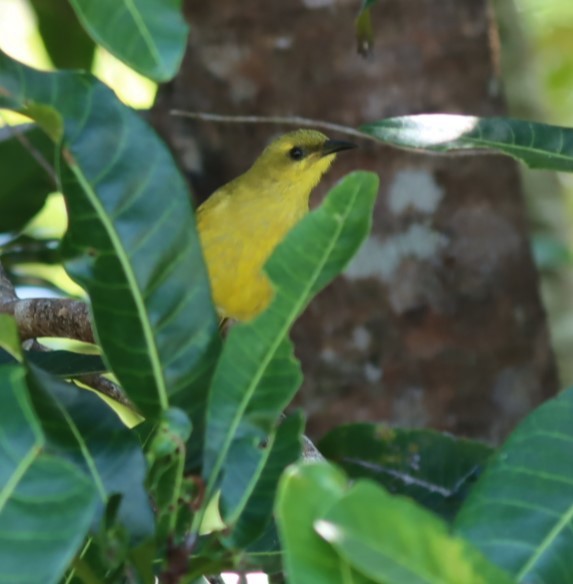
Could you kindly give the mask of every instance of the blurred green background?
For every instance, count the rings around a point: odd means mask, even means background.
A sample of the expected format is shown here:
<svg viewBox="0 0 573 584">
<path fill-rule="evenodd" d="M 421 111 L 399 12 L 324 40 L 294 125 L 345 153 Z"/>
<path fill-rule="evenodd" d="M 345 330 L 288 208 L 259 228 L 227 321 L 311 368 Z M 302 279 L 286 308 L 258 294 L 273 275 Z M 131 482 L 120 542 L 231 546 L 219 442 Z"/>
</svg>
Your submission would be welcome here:
<svg viewBox="0 0 573 584">
<path fill-rule="evenodd" d="M 493 0 L 492 4 L 500 35 L 500 48 L 501 76 L 510 116 L 573 127 L 573 0 Z M 573 384 L 573 176 L 569 174 L 551 173 L 522 169 L 523 182 L 531 228 L 531 241 L 535 259 L 540 271 L 542 291 L 563 388 Z"/>
<path fill-rule="evenodd" d="M 498 53 L 502 81 L 511 116 L 573 127 L 573 0 L 492 0 L 492 11 L 500 33 L 500 45 L 492 44 L 494 54 Z M 523 183 L 530 220 L 532 249 L 541 274 L 542 292 L 550 324 L 553 343 L 559 367 L 562 387 L 573 385 L 573 176 L 523 170 Z M 38 12 L 49 4 L 67 7 L 65 0 L 0 0 L 0 47 L 14 57 L 30 65 L 43 69 L 52 69 L 52 62 L 38 32 L 33 3 Z M 115 90 L 126 103 L 138 108 L 149 108 L 153 102 L 157 86 L 127 68 L 99 47 L 92 56 L 92 71 Z M 60 195 L 51 195 L 44 211 L 26 228 L 30 234 L 47 237 L 59 236 L 65 228 L 65 212 Z M 69 281 L 61 268 L 43 266 L 41 276 L 72 294 L 81 294 L 80 290 Z M 61 39 L 60 59 L 70 59 L 70 67 L 79 56 L 66 54 L 66 44 L 73 29 L 71 25 Z M 5 121 L 16 123 L 17 117 L 1 114 L 0 127 Z M 31 264 L 27 269 L 38 274 L 38 266 Z M 358 10 L 361 1 L 356 0 Z"/>
</svg>

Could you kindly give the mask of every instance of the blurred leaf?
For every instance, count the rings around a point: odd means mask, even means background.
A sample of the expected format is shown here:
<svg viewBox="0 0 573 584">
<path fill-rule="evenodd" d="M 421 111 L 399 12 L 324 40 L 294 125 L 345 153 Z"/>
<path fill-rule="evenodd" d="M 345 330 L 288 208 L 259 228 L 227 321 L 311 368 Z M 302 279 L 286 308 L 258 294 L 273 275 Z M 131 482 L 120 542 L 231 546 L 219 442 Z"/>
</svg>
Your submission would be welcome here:
<svg viewBox="0 0 573 584">
<path fill-rule="evenodd" d="M 6 314 L 0 313 L 0 348 L 7 352 L 12 357 L 12 361 L 17 362 L 21 362 L 23 359 L 23 353 L 19 337 L 17 325 L 15 319 L 11 316 Z"/>
<path fill-rule="evenodd" d="M 301 463 L 287 469 L 280 481 L 276 504 L 276 518 L 283 547 L 284 565 L 289 584 L 366 584 L 371 581 L 351 568 L 345 560 L 337 554 L 333 548 L 316 533 L 314 525 L 344 494 L 347 488 L 347 480 L 343 473 L 332 465 L 325 463 Z"/>
<path fill-rule="evenodd" d="M 3 167 L 2 178 L 0 182 L 0 232 L 18 231 L 42 208 L 48 194 L 57 188 L 49 175 L 31 153 L 31 149 L 51 164 L 54 158 L 54 147 L 51 141 L 42 130 L 33 124 L 21 126 L 7 126 L 0 128 L 0 158 Z"/>
<path fill-rule="evenodd" d="M 95 44 L 82 28 L 71 6 L 67 1 L 57 0 L 29 0 L 36 15 L 38 29 L 47 52 L 52 62 L 56 68 L 78 69 L 91 70 L 95 51 Z"/>
<path fill-rule="evenodd" d="M 3 266 L 6 268 L 23 263 L 32 263 L 59 264 L 62 260 L 59 248 L 59 240 L 53 239 L 40 239 L 24 234 L 19 235 L 0 245 L 0 252 Z"/>
<path fill-rule="evenodd" d="M 290 327 L 312 297 L 343 269 L 368 233 L 371 221 L 371 212 L 377 192 L 378 180 L 373 173 L 355 172 L 344 178 L 329 194 L 321 206 L 303 219 L 277 248 L 265 267 L 276 288 L 276 294 L 269 308 L 253 321 L 233 327 L 228 336 L 214 375 L 209 396 L 203 475 L 207 481 L 206 500 L 211 497 L 221 476 L 241 464 L 241 474 L 249 479 L 242 488 L 223 477 L 222 499 L 227 518 L 231 521 L 241 513 L 267 462 L 269 451 L 260 448 L 259 444 L 266 439 L 280 413 L 292 398 L 300 383 L 301 374 L 292 352 L 292 345 L 287 335 Z"/>
<path fill-rule="evenodd" d="M 54 139 L 63 139 L 63 160 L 60 171 L 68 208 L 70 224 L 63 245 L 67 271 L 90 295 L 98 339 L 104 351 L 106 360 L 133 402 L 149 417 L 174 404 L 192 414 L 194 427 L 202 422 L 210 369 L 218 351 L 218 322 L 211 302 L 209 286 L 195 227 L 187 188 L 165 146 L 137 114 L 120 103 L 111 91 L 90 75 L 68 72 L 42 73 L 19 64 L 0 52 L 0 105 L 36 118 Z"/>
<path fill-rule="evenodd" d="M 281 546 L 275 521 L 271 521 L 267 526 L 261 536 L 247 547 L 243 556 L 243 560 L 245 565 L 248 570 L 261 571 L 267 574 L 283 573 L 283 555 Z"/>
<path fill-rule="evenodd" d="M 364 56 L 371 56 L 374 43 L 374 36 L 370 10 L 371 6 L 377 2 L 377 0 L 363 0 L 361 8 L 355 22 L 355 31 L 358 49 L 359 53 Z"/>
<path fill-rule="evenodd" d="M 467 150 L 480 150 L 497 152 L 508 155 L 523 162 L 529 167 L 568 172 L 573 172 L 573 129 L 507 118 L 481 118 L 470 116 L 443 114 L 423 114 L 385 119 L 361 126 L 362 131 L 375 137 L 385 143 L 404 148 L 446 153 Z"/>
<path fill-rule="evenodd" d="M 38 419 L 30 404 L 25 369 L 21 364 L 0 364 L 0 389 L 2 404 L 0 411 L 0 521 L 0 581 L 12 584 L 54 584 L 60 580 L 73 557 L 79 550 L 93 520 L 98 500 L 97 492 L 92 483 L 73 464 L 46 453 L 46 441 Z M 12 344 L 13 351 L 19 342 L 14 327 L 0 326 L 1 345 L 5 348 Z"/>
<path fill-rule="evenodd" d="M 231 535 L 228 540 L 229 544 L 239 549 L 243 548 L 263 535 L 264 531 L 271 519 L 277 485 L 285 468 L 299 458 L 301 453 L 301 437 L 304 425 L 304 419 L 300 413 L 296 413 L 282 421 L 275 432 L 270 436 L 265 448 L 271 449 L 265 465 L 261 472 L 257 483 L 252 490 L 249 500 L 245 503 L 238 502 L 237 507 L 244 509 L 234 525 Z M 223 489 L 228 493 L 233 489 L 235 480 L 240 486 L 242 470 L 238 464 L 234 474 L 227 468 Z M 240 495 L 250 490 L 239 488 Z"/>
<path fill-rule="evenodd" d="M 159 82 L 167 81 L 175 76 L 182 60 L 186 44 L 188 29 L 181 11 L 181 0 L 70 0 L 81 23 L 92 38 L 119 59 L 143 75 Z"/>
<path fill-rule="evenodd" d="M 320 452 L 327 458 L 342 467 L 352 479 L 371 478 L 394 494 L 406 495 L 447 519 L 453 519 L 469 488 L 480 474 L 492 451 L 487 445 L 431 430 L 405 430 L 374 423 L 359 423 L 337 427 L 325 436 L 318 445 Z"/>
<path fill-rule="evenodd" d="M 100 356 L 96 355 L 89 355 L 62 350 L 55 350 L 46 352 L 30 351 L 26 351 L 25 356 L 27 361 L 37 366 L 50 374 L 61 377 L 70 378 L 80 376 L 86 374 L 101 373 L 107 370 Z M 9 354 L 0 350 L 0 365 L 14 361 Z"/>
<path fill-rule="evenodd" d="M 568 247 L 554 236 L 534 234 L 531 241 L 534 259 L 538 268 L 542 270 L 557 270 L 571 264 L 572 260 L 572 254 Z"/>
<path fill-rule="evenodd" d="M 447 525 L 433 515 L 406 498 L 393 496 L 374 484 L 366 481 L 360 481 L 336 502 L 314 524 L 316 531 L 338 551 L 351 566 L 376 582 L 383 584 L 511 584 L 511 578 L 489 562 L 467 542 L 460 538 L 449 535 Z"/>
<path fill-rule="evenodd" d="M 148 496 L 144 488 L 147 465 L 138 440 L 130 430 L 126 428 L 112 409 L 93 393 L 55 379 L 38 369 L 31 368 L 31 395 L 34 406 L 40 417 L 50 452 L 57 454 L 73 463 L 90 477 L 100 492 L 100 515 L 104 510 L 103 506 L 112 495 L 118 494 L 122 496 L 116 520 L 128 531 L 132 545 L 137 545 L 154 534 L 154 520 Z"/>
<path fill-rule="evenodd" d="M 511 435 L 489 465 L 464 504 L 456 521 L 458 531 L 477 546 L 489 559 L 513 574 L 519 583 L 542 582 L 546 584 L 567 584 L 573 582 L 573 469 L 570 459 L 573 446 L 573 389 L 569 389 L 541 406 L 527 417 Z"/>
</svg>

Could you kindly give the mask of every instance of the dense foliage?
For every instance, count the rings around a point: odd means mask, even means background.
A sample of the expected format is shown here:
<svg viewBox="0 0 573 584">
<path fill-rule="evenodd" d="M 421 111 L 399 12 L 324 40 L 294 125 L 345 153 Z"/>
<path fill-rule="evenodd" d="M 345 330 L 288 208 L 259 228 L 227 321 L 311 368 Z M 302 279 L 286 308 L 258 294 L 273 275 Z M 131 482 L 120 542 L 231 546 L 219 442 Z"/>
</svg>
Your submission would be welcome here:
<svg viewBox="0 0 573 584">
<path fill-rule="evenodd" d="M 570 454 L 573 441 L 573 392 L 566 391 L 531 414 L 496 453 L 487 446 L 430 431 L 392 429 L 380 424 L 358 424 L 335 429 L 318 445 L 329 461 L 300 462 L 304 418 L 296 413 L 281 421 L 281 414 L 300 386 L 302 377 L 289 336 L 290 327 L 312 297 L 344 268 L 367 235 L 378 183 L 375 175 L 359 171 L 346 176 L 276 250 L 266 269 L 277 290 L 270 308 L 254 321 L 233 327 L 222 343 L 198 242 L 188 189 L 166 147 L 142 118 L 90 74 L 76 71 L 37 72 L 2 53 L 0 57 L 0 108 L 22 113 L 34 123 L 18 131 L 26 137 L 27 150 L 13 130 L 0 135 L 0 230 L 6 234 L 0 247 L 0 260 L 11 268 L 29 260 L 60 264 L 88 295 L 101 357 L 60 350 L 43 356 L 22 346 L 13 317 L 0 314 L 0 582 L 14 584 L 155 582 L 200 582 L 223 571 L 262 571 L 293 583 L 441 583 L 446 584 L 573 583 L 573 468 Z M 363 133 L 398 147 L 444 151 L 489 149 L 512 156 L 533 167 L 570 172 L 573 168 L 573 130 L 513 120 L 440 115 L 408 117 L 364 123 Z M 80 22 L 91 38 L 146 76 L 161 82 L 176 75 L 184 48 L 186 28 L 176 0 L 139 2 L 136 15 L 123 0 L 71 0 Z M 57 186 L 67 201 L 69 228 L 60 244 L 20 236 L 20 229 L 39 211 L 54 186 L 44 167 L 31 161 L 30 146 L 57 169 Z M 82 374 L 111 371 L 143 420 L 128 429 L 116 414 L 117 408 L 71 381 Z"/>
</svg>

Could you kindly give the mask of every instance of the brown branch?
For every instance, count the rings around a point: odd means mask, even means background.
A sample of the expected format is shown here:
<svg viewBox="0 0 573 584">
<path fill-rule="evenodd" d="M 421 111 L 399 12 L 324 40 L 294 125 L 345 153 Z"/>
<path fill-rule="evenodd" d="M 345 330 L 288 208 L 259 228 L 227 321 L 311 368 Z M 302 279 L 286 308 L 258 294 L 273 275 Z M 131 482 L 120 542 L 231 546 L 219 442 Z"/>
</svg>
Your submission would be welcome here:
<svg viewBox="0 0 573 584">
<path fill-rule="evenodd" d="M 130 402 L 119 386 L 104 376 L 97 374 L 90 374 L 74 377 L 75 380 L 116 401 L 136 411 L 134 404 Z"/>
<path fill-rule="evenodd" d="M 13 286 L 0 263 L 0 313 L 12 315 L 16 321 L 21 339 L 25 340 L 41 337 L 62 337 L 91 343 L 95 342 L 90 320 L 89 307 L 81 301 L 70 299 L 19 299 Z"/>
<path fill-rule="evenodd" d="M 64 337 L 91 343 L 95 343 L 90 320 L 89 309 L 87 305 L 80 301 L 69 299 L 19 299 L 13 286 L 0 263 L 0 313 L 9 314 L 15 317 L 21 340 L 27 345 L 26 349 L 48 352 L 49 348 L 39 343 L 35 339 L 39 337 Z M 131 408 L 135 409 L 123 392 L 120 387 L 110 380 L 98 374 L 89 374 L 76 377 L 77 381 Z"/>
<path fill-rule="evenodd" d="M 46 337 L 63 337 L 91 343 L 95 342 L 90 320 L 89 307 L 83 302 L 71 299 L 51 299 L 36 298 L 18 300 L 12 304 L 12 313 L 16 320 L 21 337 L 24 340 L 31 338 Z"/>
<path fill-rule="evenodd" d="M 310 439 L 307 435 L 303 435 L 303 441 L 302 458 L 307 461 L 324 461 L 325 459 L 318 449 Z"/>
</svg>

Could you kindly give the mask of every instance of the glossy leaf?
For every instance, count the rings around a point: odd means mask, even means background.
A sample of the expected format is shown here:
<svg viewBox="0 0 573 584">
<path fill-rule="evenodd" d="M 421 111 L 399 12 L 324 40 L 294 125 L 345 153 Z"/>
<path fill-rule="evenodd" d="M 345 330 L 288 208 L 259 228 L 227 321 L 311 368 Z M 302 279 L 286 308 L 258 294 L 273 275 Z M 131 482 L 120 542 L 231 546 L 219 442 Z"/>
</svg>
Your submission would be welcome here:
<svg viewBox="0 0 573 584">
<path fill-rule="evenodd" d="M 359 423 L 337 427 L 324 437 L 318 444 L 319 451 L 328 459 L 342 467 L 352 479 L 371 478 L 394 494 L 406 495 L 447 519 L 453 519 L 469 490 L 481 473 L 492 452 L 491 448 L 481 443 L 426 429 L 406 430 L 373 423 Z"/>
<path fill-rule="evenodd" d="M 470 116 L 443 114 L 423 114 L 385 119 L 364 125 L 360 129 L 385 143 L 408 149 L 425 150 L 444 153 L 468 150 L 481 150 L 505 154 L 524 162 L 528 167 L 568 172 L 573 172 L 573 129 L 507 118 L 482 118 Z"/>
<path fill-rule="evenodd" d="M 375 582 L 385 584 L 511 584 L 511 578 L 486 560 L 479 552 L 461 538 L 449 535 L 446 524 L 408 499 L 391 495 L 373 483 L 360 480 L 350 491 L 333 504 L 314 524 L 316 531 L 337 550 L 340 555 L 354 568 Z"/>
<path fill-rule="evenodd" d="M 166 81 L 174 77 L 179 67 L 185 49 L 188 29 L 181 11 L 181 0 L 70 0 L 80 21 L 93 39 L 122 61 L 143 75 L 158 81 Z"/>
<path fill-rule="evenodd" d="M 276 501 L 276 517 L 283 549 L 284 563 L 288 584 L 366 584 L 372 581 L 352 569 L 349 565 L 314 529 L 314 525 L 336 502 L 342 498 L 347 489 L 347 479 L 341 471 L 326 463 L 302 463 L 287 469 L 280 482 Z"/>
<path fill-rule="evenodd" d="M 545 584 L 567 584 L 573 582 L 573 469 L 570 459 L 573 446 L 573 390 L 569 389 L 540 407 L 526 418 L 511 435 L 487 468 L 463 506 L 455 524 L 459 532 L 481 549 L 488 558 L 514 575 L 517 581 L 522 583 L 539 582 Z"/>
<path fill-rule="evenodd" d="M 46 441 L 38 419 L 29 400 L 25 368 L 18 363 L 0 365 L 0 392 L 2 404 L 0 411 L 0 521 L 0 582 L 8 584 L 51 584 L 59 581 L 68 565 L 83 543 L 94 517 L 98 500 L 97 491 L 87 477 L 72 464 L 46 452 Z M 16 330 L 0 326 L 3 348 L 12 343 L 8 337 Z"/>
<path fill-rule="evenodd" d="M 0 128 L 0 158 L 3 170 L 0 182 L 0 232 L 18 231 L 42 208 L 49 193 L 56 190 L 56 186 L 47 171 L 41 165 L 31 152 L 53 166 L 54 154 L 54 147 L 52 142 L 39 127 L 31 125 Z"/>
<path fill-rule="evenodd" d="M 35 118 L 55 140 L 62 139 L 63 157 L 60 171 L 70 222 L 63 249 L 68 273 L 87 290 L 90 296 L 98 339 L 111 368 L 134 403 L 149 417 L 172 405 L 179 406 L 201 420 L 210 366 L 218 353 L 217 320 L 211 301 L 209 288 L 186 186 L 165 146 L 137 114 L 121 104 L 110 90 L 90 75 L 69 72 L 43 73 L 19 64 L 0 52 L 0 106 L 13 109 Z"/>
<path fill-rule="evenodd" d="M 257 446 L 267 437 L 280 413 L 291 400 L 301 381 L 301 374 L 292 352 L 292 345 L 287 335 L 291 325 L 313 296 L 342 270 L 368 233 L 378 184 L 377 177 L 371 173 L 357 172 L 347 176 L 329 194 L 321 206 L 303 219 L 277 248 L 265 268 L 276 287 L 276 294 L 269 308 L 254 320 L 231 329 L 215 372 L 209 397 L 204 465 L 204 477 L 208 480 L 207 495 L 212 496 L 221 473 L 240 465 L 245 476 L 251 478 L 242 497 L 233 487 L 233 501 L 246 501 L 265 465 L 267 454 Z M 235 516 L 242 511 L 228 501 L 229 491 L 223 487 L 222 496 L 228 516 Z"/>
</svg>

